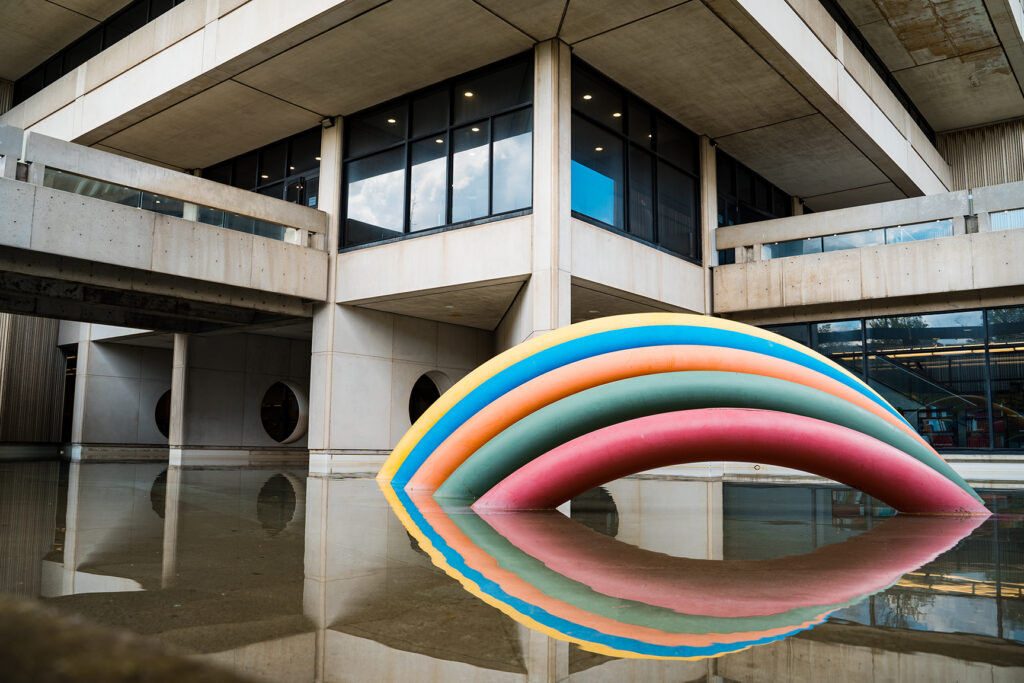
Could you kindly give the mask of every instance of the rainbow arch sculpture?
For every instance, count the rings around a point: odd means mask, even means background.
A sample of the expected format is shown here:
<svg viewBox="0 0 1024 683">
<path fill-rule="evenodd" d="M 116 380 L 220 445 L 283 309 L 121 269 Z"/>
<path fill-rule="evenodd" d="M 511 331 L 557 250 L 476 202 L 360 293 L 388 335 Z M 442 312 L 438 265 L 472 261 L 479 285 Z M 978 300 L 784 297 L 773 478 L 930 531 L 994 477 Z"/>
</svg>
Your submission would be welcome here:
<svg viewBox="0 0 1024 683">
<path fill-rule="evenodd" d="M 903 512 L 930 514 L 989 514 L 978 495 L 891 406 L 861 380 L 820 354 L 781 336 L 741 323 L 697 315 L 658 313 L 608 317 L 577 324 L 533 338 L 489 360 L 454 385 L 417 420 L 382 467 L 377 479 L 397 489 L 432 493 L 435 498 L 486 509 L 518 510 L 552 508 L 592 487 L 629 474 L 671 464 L 708 461 L 743 461 L 786 466 L 825 476 L 867 492 Z"/>
</svg>

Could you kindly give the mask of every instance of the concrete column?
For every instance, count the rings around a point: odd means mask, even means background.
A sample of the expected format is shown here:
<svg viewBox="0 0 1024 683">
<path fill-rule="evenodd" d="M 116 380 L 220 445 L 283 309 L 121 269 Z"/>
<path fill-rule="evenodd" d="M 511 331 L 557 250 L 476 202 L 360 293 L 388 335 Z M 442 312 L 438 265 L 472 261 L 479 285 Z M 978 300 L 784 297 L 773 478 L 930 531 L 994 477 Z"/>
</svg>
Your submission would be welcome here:
<svg viewBox="0 0 1024 683">
<path fill-rule="evenodd" d="M 182 463 L 183 452 L 186 441 L 186 427 L 185 418 L 188 371 L 188 351 L 189 339 L 186 334 L 176 333 L 174 337 L 174 346 L 172 364 L 172 377 L 170 419 L 168 442 L 169 446 L 169 464 L 173 467 L 180 467 Z"/>
<path fill-rule="evenodd" d="M 334 390 L 333 384 L 334 368 L 337 353 L 335 341 L 338 307 L 336 301 L 337 266 L 341 218 L 343 118 L 336 117 L 332 126 L 322 130 L 319 208 L 328 213 L 328 226 L 326 238 L 326 249 L 329 255 L 327 303 L 314 305 L 309 405 L 309 421 L 308 444 L 311 454 L 331 448 L 331 407 Z"/>
<path fill-rule="evenodd" d="M 571 169 L 570 126 L 571 116 L 570 51 L 568 45 L 558 40 L 549 40 L 535 46 L 534 110 L 533 213 L 533 260 L 531 276 L 496 332 L 498 352 L 533 336 L 571 323 Z"/>
<path fill-rule="evenodd" d="M 718 226 L 717 185 L 717 168 L 715 147 L 707 136 L 700 136 L 700 172 L 702 239 L 702 256 L 705 275 L 704 288 L 704 313 L 710 316 L 713 312 L 713 297 L 712 266 L 717 265 L 717 254 L 715 232 Z"/>
<path fill-rule="evenodd" d="M 548 636 L 543 633 L 530 629 L 524 626 L 519 626 L 520 641 L 527 672 L 526 683 L 557 683 L 569 680 L 568 659 L 568 643 Z"/>
<path fill-rule="evenodd" d="M 176 562 L 181 488 L 182 468 L 173 466 L 168 468 L 165 493 L 163 542 L 162 555 L 162 568 L 161 587 L 166 588 L 173 584 L 176 573 Z"/>
<path fill-rule="evenodd" d="M 81 323 L 78 328 L 79 336 L 75 382 L 75 390 L 71 434 L 70 457 L 73 462 L 81 460 L 86 418 L 87 395 L 92 323 Z"/>
</svg>

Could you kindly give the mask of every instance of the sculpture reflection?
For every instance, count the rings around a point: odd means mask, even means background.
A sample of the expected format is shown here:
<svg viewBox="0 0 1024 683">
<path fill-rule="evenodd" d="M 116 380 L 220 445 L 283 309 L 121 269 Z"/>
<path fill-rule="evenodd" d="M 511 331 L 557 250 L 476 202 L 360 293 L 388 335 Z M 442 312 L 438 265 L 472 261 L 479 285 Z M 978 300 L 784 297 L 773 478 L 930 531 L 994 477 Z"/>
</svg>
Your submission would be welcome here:
<svg viewBox="0 0 1024 683">
<path fill-rule="evenodd" d="M 382 483 L 382 489 L 400 520 L 437 566 L 459 581 L 465 589 L 526 626 L 594 652 L 619 657 L 694 659 L 712 657 L 775 641 L 823 622 L 831 613 L 890 587 L 904 574 L 926 564 L 970 534 L 983 520 L 976 518 L 897 516 L 848 541 L 823 547 L 803 555 L 760 561 L 724 561 L 678 558 L 636 548 L 593 531 L 553 511 L 477 514 L 466 508 L 444 508 L 428 494 L 410 494 Z"/>
</svg>

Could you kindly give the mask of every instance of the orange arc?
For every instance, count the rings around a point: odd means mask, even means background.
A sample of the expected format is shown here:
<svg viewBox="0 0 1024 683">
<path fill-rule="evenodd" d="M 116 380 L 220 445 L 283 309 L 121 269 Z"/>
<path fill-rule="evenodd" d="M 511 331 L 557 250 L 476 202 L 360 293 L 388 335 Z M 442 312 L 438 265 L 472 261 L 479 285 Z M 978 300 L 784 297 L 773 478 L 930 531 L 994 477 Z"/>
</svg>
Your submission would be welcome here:
<svg viewBox="0 0 1024 683">
<path fill-rule="evenodd" d="M 928 445 L 917 432 L 879 405 L 851 387 L 799 364 L 749 351 L 715 346 L 689 345 L 666 345 L 622 350 L 588 358 L 560 367 L 519 386 L 484 407 L 443 441 L 411 478 L 406 487 L 408 491 L 435 491 L 474 452 L 507 428 L 532 413 L 563 398 L 596 386 L 636 376 L 681 371 L 719 371 L 752 374 L 789 381 L 835 395 L 884 419 L 923 444 Z"/>
</svg>

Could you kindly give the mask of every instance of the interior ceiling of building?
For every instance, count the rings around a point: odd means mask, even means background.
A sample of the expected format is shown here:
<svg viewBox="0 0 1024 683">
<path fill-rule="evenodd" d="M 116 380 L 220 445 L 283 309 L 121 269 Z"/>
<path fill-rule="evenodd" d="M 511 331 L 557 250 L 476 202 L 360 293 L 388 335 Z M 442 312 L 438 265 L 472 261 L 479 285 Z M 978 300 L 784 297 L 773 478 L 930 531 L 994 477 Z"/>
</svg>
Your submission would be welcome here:
<svg viewBox="0 0 1024 683">
<path fill-rule="evenodd" d="M 362 13 L 334 8 L 314 20 L 320 33 L 276 53 L 268 44 L 265 59 L 185 97 L 164 97 L 169 105 L 141 119 L 130 112 L 104 129 L 105 138 L 89 141 L 99 147 L 182 169 L 204 167 L 316 125 L 323 116 L 345 115 L 528 49 L 538 41 L 557 35 L 571 45 L 575 54 L 696 132 L 716 139 L 721 148 L 816 210 L 903 197 L 903 191 L 715 12 L 711 0 L 439 0 L 368 0 Z M 927 1 L 840 0 L 937 130 L 1024 115 L 1024 101 L 982 0 Z M 124 1 L 79 0 L 62 4 L 97 18 Z M 44 16 L 52 2 L 33 0 L 24 3 L 44 26 L 60 23 Z M 6 36 L 14 24 L 0 21 L 0 64 L 11 64 Z M 66 44 L 71 33 L 52 30 L 47 45 Z M 26 65 L 8 68 L 11 73 L 30 68 L 41 60 L 26 57 Z"/>
<path fill-rule="evenodd" d="M 1014 38 L 1007 0 L 838 0 L 839 4 L 936 131 L 943 131 L 976 126 L 991 122 L 1024 116 L 1024 63 L 1020 63 L 1024 55 L 1018 35 Z"/>
</svg>

